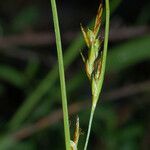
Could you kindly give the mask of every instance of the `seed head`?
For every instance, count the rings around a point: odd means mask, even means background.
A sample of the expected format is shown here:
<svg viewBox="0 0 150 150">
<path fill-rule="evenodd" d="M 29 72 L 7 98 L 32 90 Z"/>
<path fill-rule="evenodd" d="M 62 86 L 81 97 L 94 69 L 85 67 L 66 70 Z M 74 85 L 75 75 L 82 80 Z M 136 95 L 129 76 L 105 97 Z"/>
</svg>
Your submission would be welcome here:
<svg viewBox="0 0 150 150">
<path fill-rule="evenodd" d="M 86 73 L 88 77 L 91 82 L 92 89 L 92 93 L 93 99 L 95 99 L 94 97 L 96 97 L 97 98 L 99 94 L 98 87 L 98 81 L 100 80 L 101 68 L 102 64 L 102 60 L 101 53 L 103 52 L 100 52 L 102 41 L 99 37 L 98 34 L 101 26 L 102 18 L 102 13 L 103 11 L 102 4 L 100 4 L 97 14 L 95 22 L 95 24 L 92 30 L 90 29 L 86 29 L 81 26 L 81 30 L 83 34 L 84 39 L 88 49 L 88 55 L 86 60 L 82 53 L 81 54 L 85 64 L 85 67 Z"/>
</svg>

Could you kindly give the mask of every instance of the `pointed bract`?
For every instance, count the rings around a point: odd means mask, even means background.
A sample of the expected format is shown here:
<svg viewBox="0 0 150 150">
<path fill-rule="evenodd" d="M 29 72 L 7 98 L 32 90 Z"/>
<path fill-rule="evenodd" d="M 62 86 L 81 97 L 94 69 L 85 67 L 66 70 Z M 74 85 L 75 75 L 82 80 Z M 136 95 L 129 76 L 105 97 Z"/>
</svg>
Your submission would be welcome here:
<svg viewBox="0 0 150 150">
<path fill-rule="evenodd" d="M 79 137 L 80 133 L 79 122 L 79 117 L 77 117 L 76 124 L 76 126 L 74 136 L 74 142 L 77 146 L 78 144 Z"/>
<path fill-rule="evenodd" d="M 102 19 L 102 15 L 103 9 L 102 4 L 100 4 L 97 14 L 95 22 L 94 31 L 95 35 L 97 36 L 99 29 L 101 25 Z"/>
<path fill-rule="evenodd" d="M 82 26 L 81 24 L 80 27 L 81 25 L 81 30 L 83 34 L 85 42 L 86 42 L 88 48 L 89 48 L 91 44 L 90 41 L 89 37 L 87 33 L 83 27 Z"/>
</svg>

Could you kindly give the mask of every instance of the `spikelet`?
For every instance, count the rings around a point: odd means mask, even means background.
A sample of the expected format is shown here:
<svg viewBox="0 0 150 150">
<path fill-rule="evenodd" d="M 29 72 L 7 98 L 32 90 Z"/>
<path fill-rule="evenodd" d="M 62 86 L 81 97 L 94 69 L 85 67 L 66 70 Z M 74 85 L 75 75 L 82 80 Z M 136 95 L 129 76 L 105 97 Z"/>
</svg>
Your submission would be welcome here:
<svg viewBox="0 0 150 150">
<path fill-rule="evenodd" d="M 70 142 L 71 146 L 71 150 L 77 150 L 78 142 L 80 133 L 79 122 L 79 117 L 77 117 L 75 130 L 73 142 L 72 139 Z"/>
<path fill-rule="evenodd" d="M 98 82 L 100 79 L 101 70 L 102 62 L 102 52 L 100 52 L 101 47 L 102 43 L 102 40 L 100 40 L 98 35 L 101 25 L 102 20 L 102 16 L 103 8 L 101 3 L 100 5 L 97 14 L 95 22 L 95 24 L 92 30 L 90 29 L 86 29 L 81 26 L 81 30 L 83 34 L 84 39 L 88 49 L 88 56 L 86 60 L 82 53 L 81 54 L 83 60 L 85 64 L 85 67 L 86 73 L 88 77 L 91 82 L 92 89 L 93 105 L 96 105 L 99 93 L 98 88 Z"/>
</svg>

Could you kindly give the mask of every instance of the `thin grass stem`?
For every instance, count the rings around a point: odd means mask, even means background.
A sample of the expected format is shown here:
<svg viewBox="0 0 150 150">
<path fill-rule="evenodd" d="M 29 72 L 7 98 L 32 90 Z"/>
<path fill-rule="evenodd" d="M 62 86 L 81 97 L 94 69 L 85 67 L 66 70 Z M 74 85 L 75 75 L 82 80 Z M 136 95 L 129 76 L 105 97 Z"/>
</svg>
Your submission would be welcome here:
<svg viewBox="0 0 150 150">
<path fill-rule="evenodd" d="M 66 146 L 66 150 L 70 150 L 70 136 L 69 123 L 68 110 L 67 103 L 66 86 L 65 81 L 64 66 L 63 59 L 62 48 L 60 32 L 59 25 L 57 10 L 56 4 L 55 0 L 51 0 L 51 4 L 53 16 L 54 27 L 55 31 L 56 41 L 57 50 L 58 58 L 59 69 L 60 83 L 61 87 L 62 101 L 63 112 L 64 124 L 65 140 Z"/>
<path fill-rule="evenodd" d="M 91 110 L 89 123 L 88 128 L 88 130 L 85 144 L 84 149 L 85 150 L 87 149 L 89 139 L 91 130 L 92 122 L 93 122 L 93 118 L 95 110 L 95 108 L 92 108 Z"/>
</svg>

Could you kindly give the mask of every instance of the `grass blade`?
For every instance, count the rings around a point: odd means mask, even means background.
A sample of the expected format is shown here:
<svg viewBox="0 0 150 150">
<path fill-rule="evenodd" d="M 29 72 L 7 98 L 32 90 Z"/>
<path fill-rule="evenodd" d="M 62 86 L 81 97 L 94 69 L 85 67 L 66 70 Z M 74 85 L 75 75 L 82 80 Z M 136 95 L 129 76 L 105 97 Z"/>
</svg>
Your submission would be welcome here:
<svg viewBox="0 0 150 150">
<path fill-rule="evenodd" d="M 56 4 L 55 0 L 51 0 L 51 4 L 53 16 L 54 27 L 55 31 L 56 40 L 57 52 L 58 58 L 59 70 L 60 82 L 61 88 L 62 102 L 63 112 L 64 126 L 65 136 L 66 150 L 70 150 L 70 136 L 69 123 L 68 110 L 67 103 L 66 86 L 65 82 L 64 65 L 63 60 L 62 47 L 60 33 L 58 17 Z"/>
</svg>

